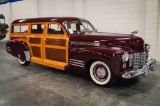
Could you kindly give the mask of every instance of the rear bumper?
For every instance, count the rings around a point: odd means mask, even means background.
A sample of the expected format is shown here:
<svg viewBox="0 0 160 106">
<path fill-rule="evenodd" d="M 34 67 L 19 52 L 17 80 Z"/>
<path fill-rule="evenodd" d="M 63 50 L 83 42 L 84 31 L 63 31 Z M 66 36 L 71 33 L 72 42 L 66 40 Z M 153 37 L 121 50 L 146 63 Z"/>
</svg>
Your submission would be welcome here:
<svg viewBox="0 0 160 106">
<path fill-rule="evenodd" d="M 156 60 L 154 59 L 152 59 L 146 63 L 143 67 L 142 69 L 134 69 L 128 72 L 124 72 L 126 73 L 122 74 L 122 78 L 126 79 L 130 79 L 143 75 L 144 76 L 148 76 L 149 71 L 152 70 L 150 71 L 155 71 L 156 69 Z"/>
</svg>

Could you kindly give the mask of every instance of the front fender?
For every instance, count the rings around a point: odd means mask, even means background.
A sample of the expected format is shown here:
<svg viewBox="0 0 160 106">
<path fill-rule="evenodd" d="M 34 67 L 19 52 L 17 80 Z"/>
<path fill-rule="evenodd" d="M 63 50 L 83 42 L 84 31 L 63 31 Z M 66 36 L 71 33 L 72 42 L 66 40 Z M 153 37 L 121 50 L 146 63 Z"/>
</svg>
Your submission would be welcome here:
<svg viewBox="0 0 160 106">
<path fill-rule="evenodd" d="M 24 60 L 26 59 L 25 53 L 26 51 L 30 51 L 27 43 L 23 41 L 17 40 L 8 40 L 6 44 L 6 51 L 10 54 L 16 57 L 18 57 L 19 54 L 20 56 L 20 58 Z M 27 59 L 28 60 L 31 58 Z"/>
<path fill-rule="evenodd" d="M 123 54 L 125 51 L 124 49 L 116 47 L 83 47 L 85 48 L 79 47 L 75 47 L 74 49 L 74 47 L 70 49 L 70 59 L 74 59 L 84 61 L 85 67 L 84 71 L 85 69 L 86 71 L 89 66 L 90 68 L 90 64 L 87 64 L 93 61 L 99 60 L 104 62 L 110 67 L 114 74 L 118 76 L 121 68 L 122 62 L 122 58 L 121 58 Z"/>
<path fill-rule="evenodd" d="M 72 57 L 82 59 L 86 61 L 87 61 L 86 59 L 90 60 L 91 59 L 95 58 L 96 59 L 105 59 L 103 58 L 108 59 L 113 59 L 121 57 L 122 55 L 125 51 L 124 49 L 116 47 L 88 47 L 82 48 L 79 47 L 75 48 L 71 48 L 70 52 L 71 56 Z M 86 57 L 85 59 L 82 57 Z"/>
</svg>

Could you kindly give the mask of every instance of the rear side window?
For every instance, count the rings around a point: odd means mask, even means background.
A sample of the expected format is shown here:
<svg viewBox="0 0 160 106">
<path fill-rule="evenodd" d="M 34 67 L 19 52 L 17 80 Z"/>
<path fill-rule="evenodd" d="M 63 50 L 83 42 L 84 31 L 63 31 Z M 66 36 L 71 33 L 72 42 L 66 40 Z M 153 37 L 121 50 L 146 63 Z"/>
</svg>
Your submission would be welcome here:
<svg viewBox="0 0 160 106">
<path fill-rule="evenodd" d="M 13 25 L 12 28 L 12 33 L 28 33 L 28 25 Z"/>
<path fill-rule="evenodd" d="M 43 33 L 44 25 L 42 24 L 32 24 L 31 27 L 31 33 L 36 34 L 42 34 Z"/>
<path fill-rule="evenodd" d="M 47 35 L 48 34 L 61 35 L 65 34 L 64 33 L 63 29 L 57 24 L 49 24 L 48 27 Z"/>
</svg>

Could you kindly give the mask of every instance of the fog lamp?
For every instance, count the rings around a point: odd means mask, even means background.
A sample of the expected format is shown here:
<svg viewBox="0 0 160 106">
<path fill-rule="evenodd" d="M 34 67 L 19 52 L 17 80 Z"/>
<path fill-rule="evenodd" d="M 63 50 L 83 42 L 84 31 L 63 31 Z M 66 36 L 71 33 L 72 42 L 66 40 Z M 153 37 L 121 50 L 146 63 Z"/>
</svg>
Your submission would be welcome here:
<svg viewBox="0 0 160 106">
<path fill-rule="evenodd" d="M 149 51 L 151 47 L 151 46 L 147 44 L 145 47 L 146 47 L 146 51 Z"/>
<path fill-rule="evenodd" d="M 125 62 L 122 67 L 124 71 L 127 67 L 127 64 Z"/>
</svg>

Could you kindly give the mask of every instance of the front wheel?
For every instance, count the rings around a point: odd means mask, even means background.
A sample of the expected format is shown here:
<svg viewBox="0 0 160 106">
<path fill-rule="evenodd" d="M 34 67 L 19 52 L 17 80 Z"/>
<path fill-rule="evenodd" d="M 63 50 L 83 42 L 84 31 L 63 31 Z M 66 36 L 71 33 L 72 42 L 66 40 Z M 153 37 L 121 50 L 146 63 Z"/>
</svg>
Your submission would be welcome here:
<svg viewBox="0 0 160 106">
<path fill-rule="evenodd" d="M 90 76 L 94 83 L 98 84 L 96 85 L 105 86 L 110 86 L 108 85 L 112 84 L 114 77 L 113 79 L 113 75 L 110 69 L 107 65 L 108 64 L 103 63 L 105 62 L 100 61 L 96 61 L 92 63 L 90 67 Z"/>
</svg>

